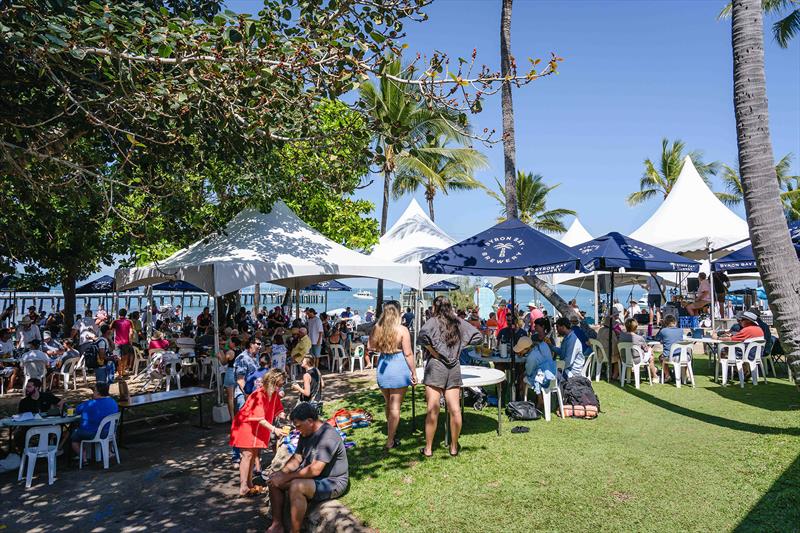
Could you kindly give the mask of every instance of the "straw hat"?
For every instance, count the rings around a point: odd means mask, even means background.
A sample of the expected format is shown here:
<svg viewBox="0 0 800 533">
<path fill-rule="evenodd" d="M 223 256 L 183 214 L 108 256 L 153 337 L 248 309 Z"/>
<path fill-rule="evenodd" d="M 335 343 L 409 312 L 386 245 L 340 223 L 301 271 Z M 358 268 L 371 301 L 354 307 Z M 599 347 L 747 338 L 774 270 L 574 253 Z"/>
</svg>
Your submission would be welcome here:
<svg viewBox="0 0 800 533">
<path fill-rule="evenodd" d="M 533 344 L 532 340 L 526 336 L 522 336 L 516 343 L 513 348 L 514 353 L 526 353 L 532 348 Z"/>
<path fill-rule="evenodd" d="M 24 326 L 28 326 L 32 324 L 32 321 L 30 317 L 26 315 L 26 316 L 23 317 L 20 322 L 20 325 Z"/>
</svg>

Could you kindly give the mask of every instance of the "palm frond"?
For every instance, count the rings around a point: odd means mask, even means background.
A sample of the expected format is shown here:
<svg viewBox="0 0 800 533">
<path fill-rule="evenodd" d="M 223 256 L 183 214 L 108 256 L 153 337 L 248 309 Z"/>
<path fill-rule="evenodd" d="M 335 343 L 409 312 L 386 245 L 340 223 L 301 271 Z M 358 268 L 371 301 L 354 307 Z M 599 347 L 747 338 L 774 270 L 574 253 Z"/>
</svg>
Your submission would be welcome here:
<svg viewBox="0 0 800 533">
<path fill-rule="evenodd" d="M 741 204 L 744 199 L 740 196 L 735 194 L 722 192 L 715 192 L 716 197 L 724 204 L 729 207 L 734 207 Z"/>
<path fill-rule="evenodd" d="M 775 22 L 772 28 L 774 37 L 776 41 L 781 48 L 787 48 L 789 43 L 800 31 L 800 7 L 791 12 L 785 17 Z"/>
<path fill-rule="evenodd" d="M 630 206 L 635 206 L 639 204 L 643 203 L 659 195 L 662 191 L 655 189 L 646 189 L 632 193 L 627 197 L 627 201 Z"/>
</svg>

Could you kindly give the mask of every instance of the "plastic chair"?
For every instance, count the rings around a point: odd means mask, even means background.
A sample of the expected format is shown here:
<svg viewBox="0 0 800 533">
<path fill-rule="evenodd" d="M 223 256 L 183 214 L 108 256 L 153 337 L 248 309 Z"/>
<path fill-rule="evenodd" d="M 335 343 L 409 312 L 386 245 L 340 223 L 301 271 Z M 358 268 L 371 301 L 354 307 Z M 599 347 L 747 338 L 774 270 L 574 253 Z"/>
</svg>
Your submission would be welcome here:
<svg viewBox="0 0 800 533">
<path fill-rule="evenodd" d="M 761 339 L 753 339 L 745 344 L 744 354 L 742 359 L 737 361 L 738 365 L 737 367 L 740 379 L 740 386 L 744 388 L 744 364 L 750 368 L 752 381 L 754 386 L 758 384 L 758 377 L 759 367 L 763 374 L 764 382 L 767 383 L 766 371 L 763 362 L 762 355 L 766 342 L 763 338 Z"/>
<path fill-rule="evenodd" d="M 81 469 L 83 464 L 83 448 L 84 444 L 93 444 L 95 447 L 95 460 L 103 459 L 104 470 L 109 468 L 109 456 L 110 446 L 113 445 L 113 450 L 118 464 L 120 464 L 120 456 L 116 440 L 116 430 L 120 417 L 120 413 L 114 413 L 103 418 L 94 437 L 89 440 L 84 440 L 80 442 L 79 469 Z M 106 436 L 102 436 L 107 427 Z"/>
<path fill-rule="evenodd" d="M 76 388 L 77 386 L 77 372 L 80 371 L 82 372 L 83 379 L 83 383 L 85 386 L 88 382 L 87 377 L 87 369 L 85 363 L 85 359 L 84 355 L 81 355 L 78 360 L 75 366 L 75 374 Z"/>
<path fill-rule="evenodd" d="M 365 348 L 363 344 L 357 343 L 359 344 L 353 344 L 351 348 L 350 363 L 350 370 L 354 372 L 355 370 L 354 365 L 357 360 L 359 362 L 360 370 L 364 370 L 364 360 Z"/>
<path fill-rule="evenodd" d="M 169 391 L 171 382 L 173 379 L 176 381 L 177 389 L 181 390 L 181 375 L 182 371 L 180 368 L 180 363 L 176 362 L 170 362 L 165 365 L 166 374 L 165 378 L 166 382 L 166 391 Z"/>
<path fill-rule="evenodd" d="M 745 350 L 745 347 L 743 343 L 732 341 L 724 341 L 719 344 L 720 353 L 715 370 L 715 382 L 721 369 L 722 382 L 723 387 L 727 384 L 728 370 L 732 368 L 738 368 L 738 359 L 737 352 L 743 354 Z M 722 358 L 722 348 L 727 348 L 726 358 Z"/>
<path fill-rule="evenodd" d="M 683 371 L 685 368 L 687 380 L 690 379 L 693 387 L 695 387 L 695 382 L 692 365 L 691 353 L 694 341 L 677 341 L 671 346 L 669 358 L 663 362 L 672 366 L 673 372 L 676 378 L 676 387 L 680 389 L 683 378 Z M 677 353 L 677 360 L 674 358 Z"/>
<path fill-rule="evenodd" d="M 331 370 L 335 373 L 338 365 L 339 373 L 343 372 L 343 363 L 347 357 L 344 347 L 340 344 L 329 344 L 329 350 L 332 359 L 332 363 Z"/>
<path fill-rule="evenodd" d="M 18 480 L 22 479 L 23 471 L 27 461 L 26 484 L 26 488 L 30 488 L 32 483 L 32 478 L 36 462 L 39 457 L 46 457 L 48 461 L 48 484 L 53 485 L 56 469 L 56 455 L 60 441 L 61 433 L 60 426 L 39 426 L 28 429 L 25 439 L 25 447 L 22 455 L 18 473 Z M 31 441 L 34 436 L 38 436 L 38 442 L 36 446 L 31 446 Z M 55 436 L 55 445 L 49 443 L 51 434 Z"/>
<path fill-rule="evenodd" d="M 562 395 L 556 379 L 555 377 L 546 388 L 542 387 L 542 392 L 545 421 L 551 421 L 551 402 L 552 394 L 556 393 L 559 405 L 559 414 L 562 419 L 564 410 Z M 523 378 L 524 386 L 524 399 L 528 401 L 528 390 L 532 387 L 527 377 Z"/>
<path fill-rule="evenodd" d="M 581 372 L 581 376 L 587 378 L 591 380 L 591 375 L 594 362 L 594 351 L 585 357 L 585 361 Z"/>
<path fill-rule="evenodd" d="M 64 390 L 68 392 L 70 380 L 72 380 L 74 386 L 74 390 L 77 390 L 77 380 L 75 374 L 76 366 L 80 359 L 77 358 L 72 358 L 65 361 L 59 371 L 51 373 L 50 379 L 49 388 L 52 389 L 54 379 L 57 375 L 61 377 L 63 384 Z"/>
<path fill-rule="evenodd" d="M 45 361 L 36 361 L 29 361 L 23 362 L 24 379 L 22 388 L 24 390 L 29 379 L 34 378 L 41 379 L 44 384 L 47 372 L 47 364 Z"/>
<path fill-rule="evenodd" d="M 772 348 L 776 342 L 773 338 L 773 342 L 769 346 L 765 345 L 762 354 L 761 358 L 767 370 L 772 369 L 773 377 L 777 378 L 776 369 L 774 359 L 771 353 Z M 766 376 L 766 372 L 763 374 Z"/>
<path fill-rule="evenodd" d="M 141 350 L 135 347 L 134 348 L 134 360 L 132 364 L 131 370 L 134 375 L 138 375 L 142 372 L 147 369 L 148 361 Z"/>
<path fill-rule="evenodd" d="M 627 372 L 630 368 L 633 374 L 635 386 L 636 390 L 640 388 L 641 372 L 644 369 L 647 373 L 650 385 L 652 386 L 652 378 L 649 371 L 648 359 L 640 347 L 630 342 L 618 342 L 618 348 L 622 357 L 620 377 L 620 386 L 624 387 L 627 380 Z M 639 363 L 635 363 L 634 352 L 638 354 L 640 361 Z"/>
<path fill-rule="evenodd" d="M 610 383 L 610 374 L 611 374 L 609 358 L 607 356 L 605 347 L 596 339 L 589 339 L 589 343 L 594 352 L 595 381 L 599 382 L 603 364 L 605 364 L 607 373 L 608 380 Z"/>
</svg>

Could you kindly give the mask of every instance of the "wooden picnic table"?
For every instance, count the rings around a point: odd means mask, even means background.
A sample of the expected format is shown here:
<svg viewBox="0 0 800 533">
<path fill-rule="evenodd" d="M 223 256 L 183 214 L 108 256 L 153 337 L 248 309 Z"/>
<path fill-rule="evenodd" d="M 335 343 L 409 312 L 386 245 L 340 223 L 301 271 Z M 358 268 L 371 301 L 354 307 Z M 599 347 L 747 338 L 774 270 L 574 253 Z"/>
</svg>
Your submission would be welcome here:
<svg viewBox="0 0 800 533">
<path fill-rule="evenodd" d="M 197 399 L 199 410 L 199 427 L 206 428 L 204 424 L 203 411 L 202 396 L 210 394 L 214 394 L 214 390 L 203 387 L 186 387 L 179 389 L 175 389 L 168 391 L 141 394 L 132 396 L 127 400 L 118 402 L 120 410 L 120 420 L 119 435 L 121 444 L 123 437 L 123 430 L 124 414 L 126 409 L 164 402 L 177 400 L 194 397 Z"/>
</svg>

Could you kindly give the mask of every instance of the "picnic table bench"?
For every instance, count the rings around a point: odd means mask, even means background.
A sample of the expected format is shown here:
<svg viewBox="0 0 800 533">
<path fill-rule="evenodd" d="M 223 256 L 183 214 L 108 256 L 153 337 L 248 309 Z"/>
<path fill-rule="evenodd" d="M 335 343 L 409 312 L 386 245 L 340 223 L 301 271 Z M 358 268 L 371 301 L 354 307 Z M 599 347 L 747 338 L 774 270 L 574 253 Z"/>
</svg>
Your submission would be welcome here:
<svg viewBox="0 0 800 533">
<path fill-rule="evenodd" d="M 169 401 L 177 400 L 194 397 L 197 399 L 199 410 L 199 427 L 206 428 L 204 424 L 202 396 L 210 394 L 214 394 L 214 390 L 203 387 L 187 387 L 180 389 L 175 389 L 168 391 L 141 394 L 131 396 L 126 400 L 118 402 L 120 413 L 120 423 L 119 432 L 120 442 L 122 442 L 124 417 L 125 410 L 132 408 Z"/>
</svg>

